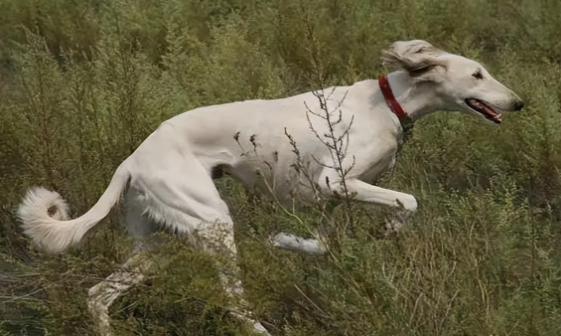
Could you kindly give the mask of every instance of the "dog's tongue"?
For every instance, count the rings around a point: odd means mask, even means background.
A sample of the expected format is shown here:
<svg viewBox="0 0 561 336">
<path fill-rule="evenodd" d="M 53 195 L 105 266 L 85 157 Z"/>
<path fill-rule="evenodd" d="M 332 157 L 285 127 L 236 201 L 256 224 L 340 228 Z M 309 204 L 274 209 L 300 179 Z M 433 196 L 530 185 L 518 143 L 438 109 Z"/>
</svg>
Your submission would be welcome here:
<svg viewBox="0 0 561 336">
<path fill-rule="evenodd" d="M 495 111 L 495 110 L 486 104 L 476 99 L 472 98 L 469 98 L 469 103 L 481 109 L 489 118 L 499 122 L 501 122 L 501 114 L 496 112 Z"/>
</svg>

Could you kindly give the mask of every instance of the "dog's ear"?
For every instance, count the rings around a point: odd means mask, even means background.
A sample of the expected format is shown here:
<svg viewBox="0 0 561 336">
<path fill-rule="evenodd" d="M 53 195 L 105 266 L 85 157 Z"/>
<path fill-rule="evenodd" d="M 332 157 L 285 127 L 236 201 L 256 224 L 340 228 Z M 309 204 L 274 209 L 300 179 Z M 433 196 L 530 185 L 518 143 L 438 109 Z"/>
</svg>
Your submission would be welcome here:
<svg viewBox="0 0 561 336">
<path fill-rule="evenodd" d="M 443 54 L 444 52 L 425 41 L 421 40 L 412 40 L 410 41 L 399 41 L 395 42 L 387 49 L 382 51 L 381 59 L 386 67 L 394 69 L 405 70 L 413 77 L 419 78 L 424 75 L 437 66 L 446 66 L 442 61 L 438 59 L 438 56 Z"/>
</svg>

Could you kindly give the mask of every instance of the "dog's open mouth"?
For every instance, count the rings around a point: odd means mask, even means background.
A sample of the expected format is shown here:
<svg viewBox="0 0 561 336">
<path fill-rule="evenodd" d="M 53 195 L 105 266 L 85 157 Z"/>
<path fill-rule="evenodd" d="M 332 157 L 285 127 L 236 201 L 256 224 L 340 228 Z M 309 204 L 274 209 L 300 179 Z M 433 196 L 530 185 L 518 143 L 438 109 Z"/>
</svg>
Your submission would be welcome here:
<svg viewBox="0 0 561 336">
<path fill-rule="evenodd" d="M 485 118 L 498 124 L 502 123 L 501 115 L 489 104 L 480 100 L 473 98 L 467 98 L 465 101 L 469 107 L 483 115 Z"/>
</svg>

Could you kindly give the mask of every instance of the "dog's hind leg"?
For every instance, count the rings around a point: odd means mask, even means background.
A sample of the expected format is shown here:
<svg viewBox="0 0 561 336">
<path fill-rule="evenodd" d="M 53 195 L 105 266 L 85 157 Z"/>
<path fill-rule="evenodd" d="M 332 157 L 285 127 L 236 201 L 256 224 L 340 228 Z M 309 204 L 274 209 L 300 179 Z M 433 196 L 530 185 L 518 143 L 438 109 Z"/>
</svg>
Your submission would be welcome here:
<svg viewBox="0 0 561 336">
<path fill-rule="evenodd" d="M 223 223 L 217 222 L 213 224 L 207 223 L 203 229 L 196 232 L 201 239 L 206 249 L 213 253 L 224 253 L 227 261 L 220 268 L 220 280 L 225 291 L 229 295 L 233 302 L 236 302 L 243 306 L 249 305 L 243 299 L 244 290 L 240 278 L 240 270 L 237 264 L 237 249 L 234 240 L 234 232 L 232 223 Z M 234 307 L 229 309 L 230 313 L 235 317 L 253 326 L 254 331 L 264 335 L 270 335 L 262 324 L 250 317 L 251 313 L 246 310 L 245 307 L 240 307 L 237 303 Z"/>
<path fill-rule="evenodd" d="M 133 254 L 122 266 L 121 269 L 113 273 L 89 290 L 88 307 L 98 333 L 105 336 L 113 334 L 112 333 L 108 311 L 113 302 L 122 294 L 133 286 L 142 283 L 154 265 L 153 261 L 149 257 L 146 252 L 150 249 L 145 242 L 139 239 L 135 243 Z M 129 234 L 136 238 L 142 238 L 156 231 L 157 227 L 147 216 L 143 215 L 141 205 L 136 201 L 137 193 L 132 187 L 128 192 L 126 198 L 126 228 Z"/>
<path fill-rule="evenodd" d="M 227 206 L 223 200 L 219 197 L 214 185 L 212 185 L 212 193 L 216 192 L 216 198 L 208 204 L 215 204 L 204 212 L 208 213 L 212 209 L 217 212 L 215 222 L 210 222 L 210 217 L 205 221 L 201 221 L 199 228 L 195 233 L 204 249 L 212 253 L 218 253 L 225 256 L 225 263 L 220 266 L 220 280 L 225 291 L 235 303 L 234 307 L 229 309 L 230 313 L 235 317 L 253 326 L 254 331 L 260 334 L 269 335 L 269 334 L 262 324 L 250 317 L 252 314 L 245 309 L 248 305 L 243 298 L 244 290 L 240 278 L 240 270 L 237 263 L 237 249 L 234 238 L 234 228 L 232 220 L 229 215 Z M 210 187 L 204 190 L 210 191 Z M 200 200 L 205 198 L 201 196 Z"/>
<path fill-rule="evenodd" d="M 94 321 L 95 327 L 100 335 L 106 336 L 112 334 L 108 312 L 110 306 L 120 295 L 134 285 L 141 283 L 145 280 L 147 274 L 154 264 L 143 252 L 138 252 L 125 262 L 121 269 L 115 272 L 89 290 L 88 307 L 90 313 Z"/>
<path fill-rule="evenodd" d="M 266 333 L 265 329 L 260 323 L 253 320 L 246 314 L 239 311 L 236 306 L 246 306 L 241 298 L 244 291 L 239 276 L 240 272 L 237 263 L 237 250 L 234 239 L 234 226 L 227 205 L 222 199 L 212 180 L 210 172 L 201 164 L 196 156 L 184 152 L 182 156 L 175 156 L 164 160 L 147 162 L 144 166 L 158 164 L 152 167 L 153 171 L 138 177 L 138 185 L 148 185 L 149 189 L 144 190 L 144 200 L 147 212 L 151 217 L 160 219 L 162 224 L 182 234 L 186 234 L 194 246 L 223 257 L 225 262 L 220 264 L 221 268 L 220 277 L 224 289 L 231 297 L 234 304 L 234 309 L 230 309 L 234 316 L 246 322 L 252 322 L 255 332 Z M 159 162 L 165 162 L 165 165 L 158 165 Z"/>
</svg>

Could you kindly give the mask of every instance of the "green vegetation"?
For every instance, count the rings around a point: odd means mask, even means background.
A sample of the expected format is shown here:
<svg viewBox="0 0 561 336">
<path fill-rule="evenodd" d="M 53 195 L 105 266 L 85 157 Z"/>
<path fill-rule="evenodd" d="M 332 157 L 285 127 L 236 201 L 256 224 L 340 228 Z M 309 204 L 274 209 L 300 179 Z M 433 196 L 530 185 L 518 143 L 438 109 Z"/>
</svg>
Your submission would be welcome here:
<svg viewBox="0 0 561 336">
<path fill-rule="evenodd" d="M 264 242 L 269 233 L 280 229 L 304 235 L 322 216 L 313 210 L 289 214 L 266 200 L 256 201 L 229 179 L 219 183 L 235 217 L 245 287 L 254 312 L 279 335 L 301 336 L 324 335 L 444 336 L 457 335 L 561 335 L 561 181 L 557 167 L 561 167 L 561 46 L 559 42 L 561 3 L 557 0 L 259 0 L 83 0 L 0 0 L 0 269 L 0 335 L 94 335 L 86 306 L 87 289 L 115 270 L 131 250 L 132 242 L 121 232 L 119 211 L 114 211 L 80 248 L 59 256 L 44 256 L 22 236 L 14 212 L 26 188 L 38 184 L 57 190 L 69 201 L 74 215 L 81 215 L 94 204 L 107 185 L 116 167 L 165 119 L 194 107 L 244 99 L 282 97 L 328 85 L 350 83 L 386 72 L 378 59 L 381 49 L 398 39 L 422 38 L 446 50 L 481 60 L 494 76 L 521 95 L 527 106 L 522 113 L 505 116 L 502 127 L 493 127 L 465 115 L 437 113 L 418 122 L 412 139 L 404 146 L 395 169 L 378 184 L 415 195 L 420 207 L 411 224 L 396 235 L 383 236 L 383 210 L 354 205 L 355 236 L 332 234 L 333 254 L 316 258 L 273 249 Z M 166 258 L 166 264 L 145 284 L 132 289 L 111 308 L 116 335 L 251 335 L 247 327 L 226 316 L 227 297 L 221 290 L 212 258 L 173 238 L 154 258 Z M 329 222 L 339 228 L 349 219 L 346 207 L 339 207 Z"/>
</svg>

